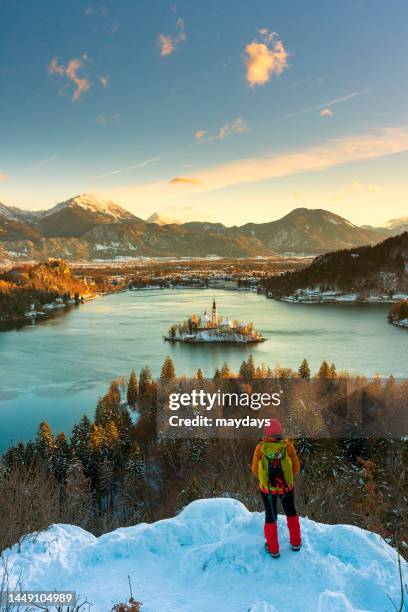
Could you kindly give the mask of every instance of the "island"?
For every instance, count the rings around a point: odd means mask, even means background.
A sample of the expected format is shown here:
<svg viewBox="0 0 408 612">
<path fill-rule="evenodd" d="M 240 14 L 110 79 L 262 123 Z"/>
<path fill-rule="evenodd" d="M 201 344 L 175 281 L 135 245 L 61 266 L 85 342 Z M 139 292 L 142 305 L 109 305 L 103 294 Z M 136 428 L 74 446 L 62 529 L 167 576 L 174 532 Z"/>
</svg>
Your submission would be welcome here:
<svg viewBox="0 0 408 612">
<path fill-rule="evenodd" d="M 172 325 L 169 330 L 168 335 L 164 337 L 164 340 L 172 342 L 199 343 L 219 343 L 244 344 L 264 342 L 266 339 L 259 332 L 254 330 L 252 323 L 243 323 L 239 321 L 221 317 L 218 315 L 216 302 L 214 298 L 210 318 L 206 312 L 200 317 L 194 314 L 187 320 L 179 324 Z"/>
</svg>

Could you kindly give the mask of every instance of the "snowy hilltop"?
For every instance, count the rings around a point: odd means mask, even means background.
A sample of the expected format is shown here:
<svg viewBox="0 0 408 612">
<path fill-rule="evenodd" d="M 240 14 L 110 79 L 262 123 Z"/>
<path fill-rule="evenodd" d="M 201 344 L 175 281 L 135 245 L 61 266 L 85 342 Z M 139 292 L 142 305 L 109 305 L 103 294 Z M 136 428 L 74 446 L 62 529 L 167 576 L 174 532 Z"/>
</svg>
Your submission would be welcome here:
<svg viewBox="0 0 408 612">
<path fill-rule="evenodd" d="M 353 526 L 320 524 L 308 519 L 302 519 L 303 549 L 296 554 L 290 550 L 284 517 L 278 517 L 281 536 L 281 558 L 275 561 L 263 550 L 263 514 L 249 511 L 238 501 L 231 499 L 206 499 L 191 503 L 175 518 L 120 529 L 97 538 L 80 528 L 69 525 L 54 525 L 35 540 L 25 539 L 19 553 L 16 546 L 3 553 L 3 563 L 9 568 L 11 588 L 20 575 L 23 589 L 54 590 L 74 590 L 91 603 L 93 612 L 107 612 L 115 604 L 129 598 L 128 575 L 131 581 L 134 598 L 141 602 L 143 612 L 277 612 L 287 611 L 318 612 L 386 611 L 394 609 L 390 599 L 400 606 L 400 584 L 397 553 L 378 536 Z M 402 560 L 402 571 L 405 584 L 408 578 L 408 564 Z"/>
</svg>

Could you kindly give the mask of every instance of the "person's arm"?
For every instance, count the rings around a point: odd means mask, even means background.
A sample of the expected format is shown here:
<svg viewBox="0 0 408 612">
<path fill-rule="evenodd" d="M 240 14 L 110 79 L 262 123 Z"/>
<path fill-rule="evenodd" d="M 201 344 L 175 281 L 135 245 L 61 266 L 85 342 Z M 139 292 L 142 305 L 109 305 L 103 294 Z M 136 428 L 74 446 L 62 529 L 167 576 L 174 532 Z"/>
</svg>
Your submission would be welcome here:
<svg viewBox="0 0 408 612">
<path fill-rule="evenodd" d="M 258 463 L 261 457 L 261 452 L 260 445 L 258 444 L 255 449 L 252 462 L 252 468 L 251 466 L 252 472 L 253 474 L 258 477 Z"/>
<path fill-rule="evenodd" d="M 292 463 L 293 474 L 296 475 L 300 472 L 300 462 L 298 457 L 294 446 L 291 442 L 287 442 L 287 450 L 288 454 L 291 459 Z"/>
</svg>

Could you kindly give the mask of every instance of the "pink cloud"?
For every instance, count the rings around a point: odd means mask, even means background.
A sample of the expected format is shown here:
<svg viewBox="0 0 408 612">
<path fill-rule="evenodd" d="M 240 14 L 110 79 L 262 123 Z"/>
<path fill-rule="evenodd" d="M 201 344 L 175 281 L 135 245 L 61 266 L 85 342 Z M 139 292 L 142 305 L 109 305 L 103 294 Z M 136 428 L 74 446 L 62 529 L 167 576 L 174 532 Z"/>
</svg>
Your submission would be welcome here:
<svg viewBox="0 0 408 612">
<path fill-rule="evenodd" d="M 76 58 L 69 60 L 66 66 L 59 63 L 56 57 L 52 59 L 48 67 L 48 72 L 51 74 L 56 74 L 63 78 L 67 79 L 75 85 L 72 99 L 75 101 L 79 101 L 82 94 L 89 90 L 91 86 L 91 82 L 86 78 L 79 77 L 78 72 L 84 66 L 83 62 L 88 60 L 88 56 L 83 55 L 81 60 Z"/>
<path fill-rule="evenodd" d="M 186 36 L 184 28 L 184 21 L 181 17 L 177 20 L 176 27 L 178 33 L 174 36 L 168 35 L 161 33 L 158 37 L 158 44 L 160 49 L 160 53 L 161 57 L 165 57 L 170 55 L 174 52 L 176 48 L 186 40 Z"/>
<path fill-rule="evenodd" d="M 288 66 L 288 53 L 285 48 L 283 42 L 278 37 L 277 33 L 262 29 L 259 32 L 261 36 L 261 41 L 255 39 L 245 47 L 245 63 L 247 67 L 247 73 L 246 78 L 251 87 L 266 84 L 270 80 L 273 75 L 280 76 Z"/>
</svg>

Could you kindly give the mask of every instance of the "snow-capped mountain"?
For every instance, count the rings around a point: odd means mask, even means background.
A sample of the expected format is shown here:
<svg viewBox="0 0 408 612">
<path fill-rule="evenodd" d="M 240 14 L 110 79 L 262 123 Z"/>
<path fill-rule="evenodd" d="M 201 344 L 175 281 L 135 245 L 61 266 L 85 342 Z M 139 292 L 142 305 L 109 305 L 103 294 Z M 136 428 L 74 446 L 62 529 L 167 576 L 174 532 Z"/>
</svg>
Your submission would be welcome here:
<svg viewBox="0 0 408 612">
<path fill-rule="evenodd" d="M 0 202 L 0 217 L 6 219 L 15 221 L 17 218 L 16 214 L 12 211 L 11 207 L 8 207 Z"/>
<path fill-rule="evenodd" d="M 270 248 L 278 252 L 305 253 L 322 253 L 332 250 L 347 248 L 358 245 L 372 244 L 389 236 L 388 230 L 374 229 L 367 229 L 356 226 L 346 219 L 329 211 L 322 209 L 297 208 L 278 220 L 267 223 L 256 224 L 250 223 L 239 228 L 240 231 L 258 238 Z"/>
<path fill-rule="evenodd" d="M 129 599 L 129 579 L 134 598 L 141 603 L 142 612 L 213 612 L 218 610 L 226 612 L 326 612 L 330 610 L 341 612 L 380 612 L 396 609 L 401 599 L 397 552 L 375 534 L 353 526 L 320 524 L 306 518 L 301 519 L 303 546 L 299 553 L 290 551 L 285 517 L 278 516 L 281 551 L 281 559 L 273 559 L 265 553 L 263 543 L 263 513 L 249 512 L 243 504 L 233 499 L 202 499 L 189 504 L 178 516 L 151 524 L 143 523 L 97 537 L 74 525 L 53 525 L 48 531 L 24 539 L 20 553 L 17 545 L 3 553 L 0 569 L 0 584 L 6 567 L 9 573 L 8 587 L 11 591 L 20 580 L 20 588 L 27 590 L 75 590 L 82 602 L 87 599 L 94 612 L 105 612 L 112 609 L 112 605 Z M 408 565 L 402 558 L 401 567 L 403 584 L 408 580 Z"/>
<path fill-rule="evenodd" d="M 112 219 L 113 222 L 118 222 L 135 219 L 134 215 L 120 206 L 111 201 L 99 199 L 89 194 L 82 194 L 60 203 L 45 211 L 40 215 L 43 217 L 49 217 L 64 210 L 73 209 L 79 209 L 99 215 L 104 215 Z"/>
<path fill-rule="evenodd" d="M 386 225 L 387 229 L 389 229 L 392 234 L 396 234 L 408 231 L 408 216 L 404 216 L 404 217 L 392 219 L 388 221 Z"/>
<path fill-rule="evenodd" d="M 178 224 L 178 225 L 182 223 L 179 219 L 173 218 L 169 216 L 163 215 L 158 212 L 156 212 L 151 215 L 147 218 L 147 223 L 154 223 L 160 225 Z"/>
<path fill-rule="evenodd" d="M 113 202 L 98 199 L 91 195 L 83 194 L 60 203 L 48 210 L 42 213 L 40 217 L 34 222 L 44 236 L 49 237 L 78 237 L 83 236 L 86 232 L 99 225 L 122 223 L 127 222 L 138 221 L 138 218 L 118 205 Z"/>
<path fill-rule="evenodd" d="M 358 227 L 347 220 L 326 210 L 299 208 L 280 219 L 265 223 L 251 223 L 238 227 L 227 227 L 221 224 L 207 221 L 186 221 L 186 215 L 192 215 L 191 207 L 183 208 L 184 222 L 177 222 L 175 217 L 164 217 L 157 213 L 144 221 L 113 202 L 84 194 L 60 203 L 46 211 L 27 211 L 3 205 L 0 211 L 0 241 L 2 250 L 15 259 L 43 259 L 47 257 L 62 257 L 77 260 L 108 259 L 147 256 L 188 256 L 203 257 L 214 255 L 225 257 L 265 256 L 279 254 L 314 255 L 345 248 L 377 243 L 392 234 L 389 229 Z"/>
<path fill-rule="evenodd" d="M 159 225 L 178 224 L 183 224 L 195 222 L 200 222 L 211 223 L 211 220 L 199 211 L 196 210 L 192 207 L 189 206 L 185 207 L 179 207 L 167 208 L 162 211 L 155 211 L 147 220 L 148 223 L 155 223 Z"/>
</svg>

